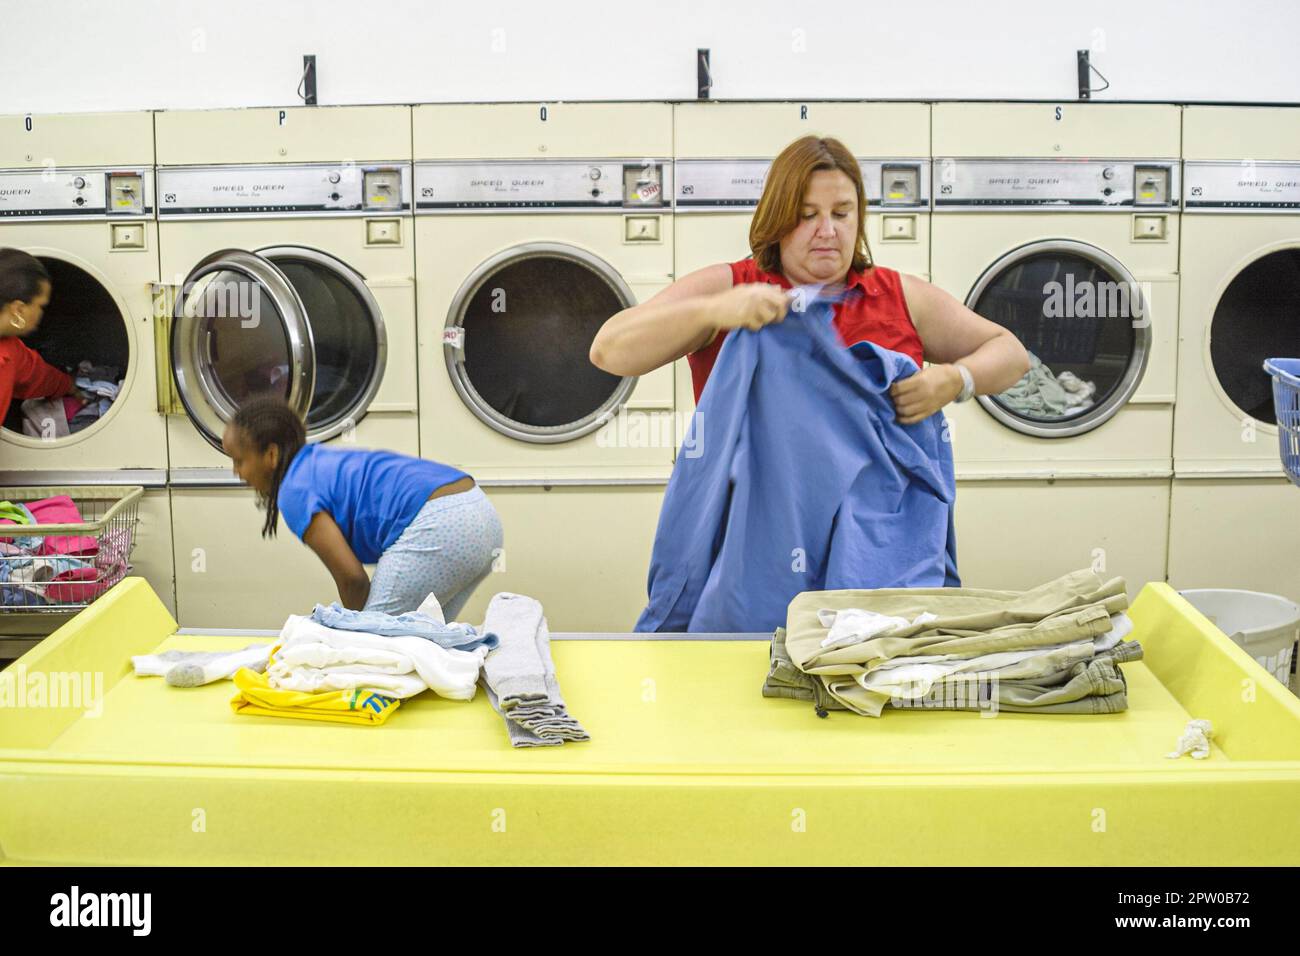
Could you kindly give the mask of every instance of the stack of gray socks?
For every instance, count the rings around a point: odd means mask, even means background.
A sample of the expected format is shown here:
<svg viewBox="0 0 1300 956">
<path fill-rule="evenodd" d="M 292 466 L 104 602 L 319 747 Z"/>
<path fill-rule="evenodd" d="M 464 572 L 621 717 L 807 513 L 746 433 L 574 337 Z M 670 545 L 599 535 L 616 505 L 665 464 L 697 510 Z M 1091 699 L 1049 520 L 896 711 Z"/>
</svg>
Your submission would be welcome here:
<svg viewBox="0 0 1300 956">
<path fill-rule="evenodd" d="M 481 631 L 496 634 L 501 642 L 486 658 L 483 669 L 485 687 L 491 704 L 504 719 L 511 743 L 514 747 L 555 746 L 570 741 L 588 741 L 589 736 L 577 720 L 568 713 L 561 694 L 550 651 L 549 633 L 541 603 L 527 596 L 503 592 L 492 597 Z"/>
</svg>

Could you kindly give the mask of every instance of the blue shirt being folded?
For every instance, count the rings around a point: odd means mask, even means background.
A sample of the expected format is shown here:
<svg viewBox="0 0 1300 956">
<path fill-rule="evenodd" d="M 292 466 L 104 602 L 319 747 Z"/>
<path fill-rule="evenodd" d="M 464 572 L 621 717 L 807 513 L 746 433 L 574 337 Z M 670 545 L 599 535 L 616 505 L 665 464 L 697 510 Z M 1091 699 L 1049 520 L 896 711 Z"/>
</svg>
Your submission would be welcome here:
<svg viewBox="0 0 1300 956">
<path fill-rule="evenodd" d="M 785 623 L 787 604 L 801 591 L 855 588 L 958 586 L 953 513 L 955 486 L 952 453 L 942 412 L 913 425 L 899 424 L 889 390 L 893 382 L 918 372 L 916 363 L 906 355 L 863 341 L 846 350 L 831 325 L 829 305 L 818 303 L 760 331 L 734 330 L 723 346 L 679 455 L 662 506 L 649 570 L 649 602 L 636 624 L 636 631 L 769 632 Z"/>
</svg>

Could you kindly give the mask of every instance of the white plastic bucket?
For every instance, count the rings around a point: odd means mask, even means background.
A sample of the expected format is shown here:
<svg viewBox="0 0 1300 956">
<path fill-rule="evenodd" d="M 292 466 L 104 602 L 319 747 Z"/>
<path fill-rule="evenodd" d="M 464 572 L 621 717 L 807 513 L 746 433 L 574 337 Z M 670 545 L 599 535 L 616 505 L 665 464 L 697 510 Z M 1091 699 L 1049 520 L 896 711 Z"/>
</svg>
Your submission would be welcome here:
<svg viewBox="0 0 1300 956">
<path fill-rule="evenodd" d="M 1300 633 L 1300 606 L 1284 597 L 1266 593 L 1229 589 L 1194 589 L 1179 592 L 1183 597 L 1285 685 L 1290 686 L 1292 660 Z"/>
</svg>

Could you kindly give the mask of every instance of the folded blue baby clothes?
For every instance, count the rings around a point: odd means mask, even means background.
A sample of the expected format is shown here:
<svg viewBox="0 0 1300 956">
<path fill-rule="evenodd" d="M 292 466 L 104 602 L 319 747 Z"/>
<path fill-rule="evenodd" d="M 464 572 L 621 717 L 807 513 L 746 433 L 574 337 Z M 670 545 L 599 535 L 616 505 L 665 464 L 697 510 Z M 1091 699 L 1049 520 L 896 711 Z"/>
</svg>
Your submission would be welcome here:
<svg viewBox="0 0 1300 956">
<path fill-rule="evenodd" d="M 479 634 L 472 625 L 455 622 L 448 624 L 420 611 L 407 612 L 399 615 L 393 615 L 378 611 L 359 611 L 346 609 L 336 602 L 328 606 L 317 604 L 310 618 L 317 623 L 334 629 L 361 632 L 390 637 L 412 636 L 427 639 L 447 649 L 472 650 L 482 646 L 492 650 L 498 646 L 498 637 L 492 633 Z"/>
</svg>

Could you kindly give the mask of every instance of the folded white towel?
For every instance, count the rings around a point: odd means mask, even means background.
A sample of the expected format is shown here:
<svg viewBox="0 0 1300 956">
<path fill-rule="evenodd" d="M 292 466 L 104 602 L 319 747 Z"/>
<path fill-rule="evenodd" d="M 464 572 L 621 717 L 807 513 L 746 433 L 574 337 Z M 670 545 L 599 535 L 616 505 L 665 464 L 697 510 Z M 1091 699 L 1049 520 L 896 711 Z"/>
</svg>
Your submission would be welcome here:
<svg viewBox="0 0 1300 956">
<path fill-rule="evenodd" d="M 389 637 L 325 627 L 304 616 L 290 615 L 280 633 L 281 647 L 266 670 L 272 687 L 294 690 L 370 689 L 387 696 L 410 697 L 428 687 L 443 697 L 459 700 L 472 700 L 487 648 L 481 647 L 471 651 L 444 648 L 430 641 L 414 637 Z"/>
</svg>

